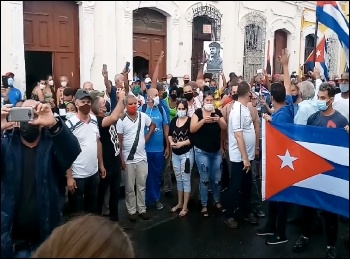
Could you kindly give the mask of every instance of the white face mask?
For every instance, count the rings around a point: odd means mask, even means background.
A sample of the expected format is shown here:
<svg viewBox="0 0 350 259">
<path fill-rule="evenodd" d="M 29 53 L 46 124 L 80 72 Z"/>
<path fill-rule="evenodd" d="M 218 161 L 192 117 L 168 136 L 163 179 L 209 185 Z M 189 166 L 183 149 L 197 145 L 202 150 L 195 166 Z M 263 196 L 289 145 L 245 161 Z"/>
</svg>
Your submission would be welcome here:
<svg viewBox="0 0 350 259">
<path fill-rule="evenodd" d="M 206 81 L 205 86 L 209 86 L 210 84 L 211 83 L 207 82 Z"/>
<path fill-rule="evenodd" d="M 62 81 L 61 84 L 62 87 L 66 87 L 67 86 L 67 82 L 66 81 Z"/>
<path fill-rule="evenodd" d="M 182 118 L 186 116 L 186 111 L 184 110 L 177 110 L 177 116 L 180 118 Z"/>
<path fill-rule="evenodd" d="M 159 96 L 157 96 L 153 98 L 153 105 L 155 106 L 159 105 L 160 99 L 159 101 Z"/>
<path fill-rule="evenodd" d="M 214 105 L 212 104 L 204 104 L 203 106 L 204 110 L 209 111 L 207 112 L 212 111 L 214 110 Z"/>
<path fill-rule="evenodd" d="M 39 86 L 42 91 L 45 87 L 45 84 L 40 84 Z"/>
<path fill-rule="evenodd" d="M 73 112 L 70 112 L 66 113 L 66 119 L 69 119 L 74 115 L 76 114 Z"/>
<path fill-rule="evenodd" d="M 52 86 L 54 85 L 54 81 L 53 80 L 49 80 L 48 83 L 51 87 Z"/>
<path fill-rule="evenodd" d="M 339 84 L 340 91 L 343 93 L 345 93 L 349 91 L 349 84 L 344 83 L 340 83 L 342 84 Z"/>
<path fill-rule="evenodd" d="M 167 79 L 166 82 L 169 86 L 170 84 L 170 79 Z"/>
</svg>

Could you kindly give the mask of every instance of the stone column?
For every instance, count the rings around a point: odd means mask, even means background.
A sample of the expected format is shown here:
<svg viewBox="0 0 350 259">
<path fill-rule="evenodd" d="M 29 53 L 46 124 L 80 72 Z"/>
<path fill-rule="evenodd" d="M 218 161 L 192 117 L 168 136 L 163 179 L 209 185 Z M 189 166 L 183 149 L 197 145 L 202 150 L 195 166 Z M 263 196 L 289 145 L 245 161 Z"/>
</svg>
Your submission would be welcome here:
<svg viewBox="0 0 350 259">
<path fill-rule="evenodd" d="M 91 69 L 93 64 L 95 49 L 95 35 L 94 13 L 95 1 L 79 1 L 79 33 L 80 55 L 80 79 L 81 85 L 87 81 L 91 81 Z"/>
<path fill-rule="evenodd" d="M 15 75 L 15 87 L 21 90 L 22 94 L 22 98 L 26 88 L 25 82 L 26 78 L 25 71 L 25 63 L 24 40 L 24 27 L 23 22 L 24 24 L 23 7 L 23 1 L 9 1 L 11 17 L 9 26 L 11 27 L 11 37 L 7 40 L 11 41 L 11 55 L 13 59 L 13 68 L 9 67 L 7 72 L 12 71 Z"/>
</svg>

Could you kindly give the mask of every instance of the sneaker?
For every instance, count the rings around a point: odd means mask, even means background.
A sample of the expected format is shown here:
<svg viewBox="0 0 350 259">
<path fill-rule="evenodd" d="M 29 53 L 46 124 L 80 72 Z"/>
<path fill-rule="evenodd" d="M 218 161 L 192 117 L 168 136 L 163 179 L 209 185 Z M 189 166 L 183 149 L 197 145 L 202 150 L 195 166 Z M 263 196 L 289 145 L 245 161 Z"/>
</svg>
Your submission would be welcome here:
<svg viewBox="0 0 350 259">
<path fill-rule="evenodd" d="M 255 216 L 259 218 L 261 218 L 265 217 L 265 213 L 261 210 L 260 210 L 254 214 L 256 215 Z"/>
<path fill-rule="evenodd" d="M 333 246 L 327 246 L 326 253 L 326 258 L 336 258 L 336 248 Z"/>
<path fill-rule="evenodd" d="M 308 246 L 309 246 L 310 242 L 309 238 L 305 237 L 306 236 L 301 235 L 298 240 L 297 240 L 293 246 L 292 250 L 297 253 L 305 251 Z"/>
<path fill-rule="evenodd" d="M 142 219 L 145 220 L 149 220 L 151 218 L 149 214 L 145 211 L 145 212 L 139 214 Z"/>
<path fill-rule="evenodd" d="M 269 229 L 265 227 L 258 229 L 256 233 L 256 235 L 261 236 L 270 236 L 274 235 L 274 231 L 272 231 Z"/>
<path fill-rule="evenodd" d="M 228 227 L 236 229 L 238 226 L 238 225 L 237 221 L 233 218 L 228 218 L 230 219 L 227 219 L 224 221 Z"/>
<path fill-rule="evenodd" d="M 135 212 L 134 214 L 129 214 L 129 217 L 128 217 L 130 221 L 135 222 L 137 220 L 137 216 Z"/>
<path fill-rule="evenodd" d="M 258 222 L 256 218 L 253 213 L 250 213 L 247 218 L 246 216 L 245 218 L 243 219 L 251 224 L 257 224 Z"/>
<path fill-rule="evenodd" d="M 165 207 L 163 205 L 160 201 L 156 201 L 155 205 L 157 209 L 157 210 L 161 210 Z"/>
<path fill-rule="evenodd" d="M 284 243 L 288 242 L 288 239 L 286 237 L 282 237 L 276 234 L 272 236 L 265 242 L 269 245 L 275 245 Z"/>
</svg>

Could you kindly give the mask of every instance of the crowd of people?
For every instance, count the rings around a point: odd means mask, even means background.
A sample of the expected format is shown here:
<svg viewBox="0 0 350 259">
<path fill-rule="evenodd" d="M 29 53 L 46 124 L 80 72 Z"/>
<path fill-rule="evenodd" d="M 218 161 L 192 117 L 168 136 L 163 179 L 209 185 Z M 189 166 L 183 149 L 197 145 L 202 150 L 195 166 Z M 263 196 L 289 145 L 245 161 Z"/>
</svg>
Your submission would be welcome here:
<svg viewBox="0 0 350 259">
<path fill-rule="evenodd" d="M 227 82 L 224 73 L 220 74 L 222 85 L 213 75 L 203 73 L 203 68 L 207 61 L 204 55 L 196 80 L 191 82 L 189 75 L 183 75 L 183 84 L 175 77 L 170 74 L 162 78 L 159 71 L 164 55 L 162 51 L 152 77 L 140 78 L 136 73 L 129 82 L 128 69 L 114 76 L 114 83 L 110 81 L 105 65 L 102 74 L 105 91 L 94 90 L 92 82 L 87 82 L 75 92 L 66 76 L 60 76 L 61 86 L 55 88 L 52 75 L 40 80 L 28 99 L 24 100 L 20 91 L 13 86 L 14 73 L 7 73 L 9 87 L 2 87 L 1 129 L 2 133 L 1 148 L 2 178 L 1 199 L 1 255 L 9 257 L 29 256 L 44 241 L 45 248 L 39 248 L 35 257 L 66 256 L 85 257 L 90 250 L 90 256 L 103 257 L 108 250 L 100 249 L 106 235 L 121 237 L 120 231 L 99 218 L 78 218 L 78 224 L 58 227 L 62 222 L 63 209 L 67 203 L 71 216 L 87 213 L 104 216 L 115 222 L 119 221 L 118 209 L 121 181 L 125 188 L 125 205 L 131 222 L 150 219 L 149 208 L 165 209 L 160 200 L 161 194 L 172 195 L 172 175 L 176 177 L 177 202 L 170 210 L 183 218 L 190 212 L 188 204 L 191 199 L 200 199 L 202 218 L 210 217 L 212 208 L 223 214 L 228 227 L 237 228 L 243 219 L 256 226 L 259 218 L 265 217 L 260 190 L 261 178 L 262 137 L 261 128 L 262 120 L 284 123 L 348 129 L 349 113 L 349 74 L 344 72 L 339 80 L 324 82 L 318 69 L 301 78 L 289 74 L 289 55 L 287 50 L 283 50 L 279 58 L 284 74 L 271 76 L 265 72 L 254 75 L 251 79 L 241 77 L 231 72 Z M 290 203 L 268 201 L 267 224 L 255 232 L 260 236 L 268 236 L 267 245 L 275 245 L 287 242 L 286 227 Z M 336 255 L 335 247 L 338 233 L 338 215 L 323 211 L 326 223 L 326 256 L 333 259 Z M 302 234 L 293 247 L 294 252 L 301 252 L 309 246 L 311 237 L 310 222 L 314 219 L 316 210 L 303 207 Z M 35 119 L 28 122 L 10 122 L 6 119 L 14 106 L 21 107 L 34 107 Z M 87 245 L 78 250 L 81 254 L 62 254 L 62 245 L 80 241 Z M 87 238 L 95 230 L 101 238 L 95 250 Z M 75 232 L 77 226 L 88 229 L 66 240 L 64 236 L 69 231 Z M 122 255 L 133 257 L 133 250 L 127 239 Z M 106 244 L 121 246 L 109 240 Z M 199 184 L 192 179 L 199 175 Z M 91 222 L 100 222 L 94 228 Z"/>
</svg>

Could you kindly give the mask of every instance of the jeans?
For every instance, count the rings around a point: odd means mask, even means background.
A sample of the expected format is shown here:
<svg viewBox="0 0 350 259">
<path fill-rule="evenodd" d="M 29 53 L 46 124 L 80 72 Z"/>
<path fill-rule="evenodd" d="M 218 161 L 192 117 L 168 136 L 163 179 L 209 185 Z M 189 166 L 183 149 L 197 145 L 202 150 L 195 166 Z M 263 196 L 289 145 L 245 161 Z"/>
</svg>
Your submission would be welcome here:
<svg viewBox="0 0 350 259">
<path fill-rule="evenodd" d="M 287 218 L 288 208 L 289 204 L 285 202 L 281 202 L 269 201 L 268 204 L 268 219 L 266 224 L 266 228 L 271 231 L 280 236 L 283 238 L 286 237 L 286 230 Z"/>
<path fill-rule="evenodd" d="M 252 161 L 252 179 L 251 198 L 251 202 L 252 208 L 254 212 L 259 212 L 261 209 L 262 205 L 261 186 L 261 178 L 258 174 L 257 176 L 257 167 L 261 166 L 259 165 L 261 164 L 256 161 Z"/>
<path fill-rule="evenodd" d="M 118 221 L 118 206 L 120 194 L 120 189 L 119 191 L 121 180 L 121 173 L 120 160 L 119 156 L 115 158 L 118 162 L 117 166 L 112 169 L 114 170 L 107 170 L 107 173 L 105 178 L 100 180 L 99 191 L 99 212 L 102 213 L 102 209 L 104 204 L 105 199 L 105 195 L 109 186 L 109 211 L 110 211 L 109 215 L 112 220 Z"/>
<path fill-rule="evenodd" d="M 200 176 L 200 193 L 201 203 L 203 207 L 207 207 L 208 197 L 208 188 L 210 183 L 214 201 L 216 203 L 220 202 L 221 175 L 220 167 L 222 160 L 221 152 L 219 151 L 215 153 L 209 153 L 195 147 L 195 157 Z"/>
<path fill-rule="evenodd" d="M 160 200 L 161 177 L 161 175 L 163 170 L 164 158 L 164 152 L 147 152 L 148 170 L 148 174 L 146 182 L 146 205 L 151 205 Z"/>
<path fill-rule="evenodd" d="M 173 153 L 172 154 L 172 162 L 177 184 L 177 190 L 181 192 L 185 192 L 190 193 L 191 191 L 191 172 L 193 165 L 194 160 L 193 153 L 193 149 L 192 149 L 186 153 L 181 155 L 177 155 Z M 190 161 L 190 171 L 189 173 L 185 173 L 185 164 L 187 157 Z"/>
<path fill-rule="evenodd" d="M 98 195 L 99 175 L 100 174 L 96 173 L 95 174 L 86 178 L 74 178 L 77 187 L 72 195 L 69 191 L 68 198 L 69 204 L 71 212 L 76 213 L 80 213 L 84 212 L 91 213 L 97 213 L 98 211 L 97 206 L 98 208 Z"/>
<path fill-rule="evenodd" d="M 226 211 L 225 216 L 228 218 L 235 218 L 236 220 L 242 216 L 247 216 L 251 211 L 251 206 L 250 202 L 251 198 L 252 174 L 252 171 L 250 170 L 247 172 L 242 170 L 244 166 L 243 162 L 230 162 L 230 175 L 228 192 L 227 197 L 227 204 L 225 205 Z M 239 208 L 242 215 L 237 214 Z"/>
<path fill-rule="evenodd" d="M 325 211 L 321 213 L 324 215 L 325 222 L 326 238 L 326 245 L 329 246 L 335 246 L 337 240 L 338 230 L 338 220 L 339 216 L 336 214 Z M 303 213 L 304 215 L 302 219 L 302 235 L 306 237 L 310 238 L 312 230 L 312 222 L 314 219 L 317 212 L 317 210 L 313 208 L 307 207 L 303 207 Z"/>
</svg>

